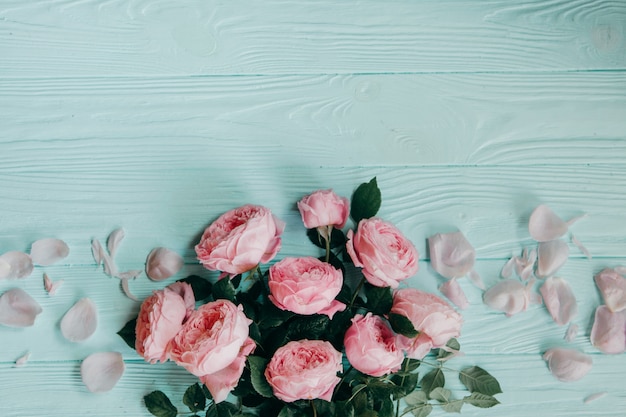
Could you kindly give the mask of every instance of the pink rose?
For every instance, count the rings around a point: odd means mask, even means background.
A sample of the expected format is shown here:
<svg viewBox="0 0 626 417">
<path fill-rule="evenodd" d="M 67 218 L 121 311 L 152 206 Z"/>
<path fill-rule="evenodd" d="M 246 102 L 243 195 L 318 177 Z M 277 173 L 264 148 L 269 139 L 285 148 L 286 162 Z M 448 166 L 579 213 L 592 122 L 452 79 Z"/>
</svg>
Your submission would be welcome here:
<svg viewBox="0 0 626 417">
<path fill-rule="evenodd" d="M 333 226 L 339 229 L 343 228 L 347 220 L 349 213 L 349 204 L 348 199 L 337 195 L 331 190 L 319 190 L 302 198 L 297 204 L 299 210 L 304 224 L 307 229 L 317 228 L 323 226 Z"/>
<path fill-rule="evenodd" d="M 415 338 L 399 337 L 400 344 L 410 358 L 421 359 L 432 348 L 443 347 L 452 338 L 459 336 L 463 318 L 445 301 L 435 295 L 411 288 L 394 291 L 392 308 L 390 312 L 407 317 L 420 334 Z"/>
<path fill-rule="evenodd" d="M 347 236 L 348 240 L 346 248 L 355 266 L 363 268 L 362 272 L 369 283 L 375 286 L 397 288 L 400 281 L 410 277 L 417 272 L 419 255 L 412 243 L 394 226 L 378 218 L 360 220 L 356 234 L 349 230 Z"/>
<path fill-rule="evenodd" d="M 351 365 L 359 371 L 370 376 L 379 377 L 399 370 L 404 359 L 404 354 L 396 344 L 397 336 L 381 317 L 367 313 L 366 317 L 358 313 L 352 320 L 352 324 L 345 333 L 344 342 L 346 356 Z"/>
<path fill-rule="evenodd" d="M 205 230 L 200 241 L 195 248 L 198 259 L 208 270 L 224 272 L 233 276 L 251 270 L 260 263 L 266 263 L 273 259 L 280 248 L 281 244 L 280 236 L 284 228 L 284 223 L 273 216 L 269 209 L 261 206 L 246 205 L 227 212 L 222 215 Z"/>
<path fill-rule="evenodd" d="M 336 374 L 342 371 L 342 354 L 336 350 L 329 342 L 318 340 L 303 340 L 289 342 L 277 350 L 270 361 L 265 371 L 265 377 L 272 388 L 275 396 L 284 402 L 293 402 L 300 399 L 322 399 L 327 401 L 331 400 L 335 386 L 339 383 L 340 379 Z"/>
<path fill-rule="evenodd" d="M 310 257 L 286 258 L 275 264 L 269 269 L 269 279 L 268 283 L 270 291 L 269 299 L 279 308 L 303 315 L 320 314 L 326 314 L 331 318 L 338 311 L 344 311 L 346 305 L 334 299 L 341 290 L 343 282 L 343 273 L 331 265 L 316 258 Z"/>
<path fill-rule="evenodd" d="M 239 355 L 243 345 L 248 340 L 250 320 L 244 315 L 242 305 L 238 306 L 227 300 L 220 299 L 201 306 L 191 316 L 172 340 L 169 346 L 170 358 L 196 376 L 201 377 L 221 371 L 231 365 Z"/>
<path fill-rule="evenodd" d="M 167 349 L 170 342 L 182 327 L 184 322 L 195 309 L 195 299 L 190 285 L 182 282 L 177 282 L 161 290 L 155 292 L 142 303 L 135 327 L 136 336 L 135 349 L 147 361 L 151 363 L 158 361 L 165 362 L 168 358 Z"/>
</svg>

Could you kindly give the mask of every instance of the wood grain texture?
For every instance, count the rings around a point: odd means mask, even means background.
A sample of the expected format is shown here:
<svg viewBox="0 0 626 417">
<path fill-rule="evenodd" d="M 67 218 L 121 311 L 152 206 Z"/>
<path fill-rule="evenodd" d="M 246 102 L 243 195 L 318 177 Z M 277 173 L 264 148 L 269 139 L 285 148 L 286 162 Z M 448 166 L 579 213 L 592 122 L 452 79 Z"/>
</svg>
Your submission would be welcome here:
<svg viewBox="0 0 626 417">
<path fill-rule="evenodd" d="M 160 1 L 78 1 L 74 0 L 36 1 L 4 0 L 0 6 L 0 50 L 4 56 L 0 63 L 0 74 L 7 76 L 47 76 L 201 74 L 262 74 L 424 72 L 572 70 L 626 69 L 626 6 L 622 1 L 599 0 L 565 0 L 510 2 L 505 0 L 478 2 L 464 0 L 440 2 L 434 0 L 417 3 L 397 0 L 382 4 L 378 1 L 336 2 L 328 0 L 307 4 L 296 1 L 274 0 L 256 4 L 243 1 L 187 1 L 184 6 Z"/>
</svg>

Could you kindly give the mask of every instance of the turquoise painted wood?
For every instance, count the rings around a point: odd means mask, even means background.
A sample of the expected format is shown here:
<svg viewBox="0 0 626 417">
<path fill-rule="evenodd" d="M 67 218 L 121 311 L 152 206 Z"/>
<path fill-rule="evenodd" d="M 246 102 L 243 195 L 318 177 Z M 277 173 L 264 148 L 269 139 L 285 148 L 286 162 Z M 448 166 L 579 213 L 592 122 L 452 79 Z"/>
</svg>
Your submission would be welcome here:
<svg viewBox="0 0 626 417">
<path fill-rule="evenodd" d="M 464 354 L 449 365 L 479 364 L 498 377 L 505 392 L 497 397 L 503 403 L 492 409 L 463 408 L 465 416 L 623 416 L 626 412 L 626 355 L 603 355 L 588 342 L 593 313 L 601 301 L 592 276 L 603 268 L 626 264 L 626 2 L 601 0 L 503 1 L 316 1 L 269 0 L 257 3 L 241 1 L 0 0 L 0 251 L 27 250 L 36 239 L 53 236 L 66 240 L 72 253 L 62 264 L 36 269 L 27 280 L 0 281 L 0 293 L 17 286 L 29 292 L 44 308 L 34 327 L 23 329 L 0 327 L 0 416 L 150 416 L 140 398 L 158 388 L 177 400 L 194 378 L 175 365 L 148 365 L 115 334 L 140 306 L 123 295 L 117 280 L 105 276 L 90 256 L 90 240 L 103 239 L 117 226 L 128 232 L 117 257 L 121 269 L 141 269 L 151 248 L 166 245 L 185 257 L 184 271 L 162 284 L 143 277 L 131 282 L 131 289 L 140 299 L 174 280 L 195 272 L 216 279 L 197 265 L 192 248 L 203 228 L 224 211 L 245 203 L 264 204 L 287 223 L 280 257 L 318 253 L 307 241 L 294 203 L 306 193 L 326 187 L 348 196 L 356 185 L 376 175 L 384 196 L 380 215 L 400 226 L 420 251 L 420 271 L 408 284 L 434 293 L 443 280 L 431 269 L 425 239 L 433 233 L 462 230 L 478 251 L 477 269 L 488 285 L 496 283 L 505 260 L 533 244 L 525 225 L 534 206 L 545 202 L 564 218 L 589 213 L 571 229 L 594 256 L 590 261 L 570 242 L 570 258 L 559 273 L 569 281 L 579 302 L 578 335 L 571 344 L 562 340 L 566 329 L 555 324 L 542 305 L 510 318 L 484 307 L 480 289 L 462 281 L 470 302 L 460 340 Z M 79 364 L 88 354 L 104 350 L 121 351 L 127 372 L 111 392 L 95 396 L 80 381 Z M 540 355 L 552 346 L 570 346 L 593 355 L 594 367 L 582 381 L 564 384 L 552 377 Z M 97 304 L 101 320 L 95 335 L 83 343 L 70 343 L 61 336 L 58 323 L 71 304 L 87 295 Z M 65 282 L 54 297 L 45 294 L 42 273 Z M 14 361 L 29 350 L 31 358 L 24 367 L 14 367 Z M 586 405 L 583 398 L 602 391 L 608 395 Z M 461 386 L 450 376 L 455 394 Z"/>
</svg>

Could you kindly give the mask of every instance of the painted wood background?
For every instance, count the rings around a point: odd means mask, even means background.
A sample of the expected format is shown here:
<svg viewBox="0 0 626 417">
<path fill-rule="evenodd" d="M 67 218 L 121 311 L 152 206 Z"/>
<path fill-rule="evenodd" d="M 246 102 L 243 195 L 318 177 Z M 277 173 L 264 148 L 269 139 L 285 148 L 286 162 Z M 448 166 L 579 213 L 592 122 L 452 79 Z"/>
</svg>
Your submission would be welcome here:
<svg viewBox="0 0 626 417">
<path fill-rule="evenodd" d="M 194 378 L 175 366 L 146 364 L 115 334 L 138 310 L 138 304 L 123 296 L 118 283 L 96 267 L 90 252 L 90 239 L 104 239 L 113 229 L 124 226 L 127 236 L 118 254 L 120 268 L 142 268 L 151 248 L 164 245 L 186 256 L 185 270 L 169 281 L 200 271 L 191 251 L 202 229 L 222 212 L 245 203 L 264 204 L 288 223 L 280 257 L 316 253 L 308 243 L 293 204 L 305 194 L 324 187 L 349 196 L 356 185 L 377 176 L 384 198 L 380 215 L 397 224 L 416 245 L 421 255 L 421 268 L 409 285 L 436 292 L 441 280 L 430 267 L 425 239 L 433 233 L 462 230 L 478 251 L 477 269 L 488 285 L 496 283 L 505 260 L 532 244 L 525 225 L 534 206 L 545 202 L 564 218 L 589 213 L 572 230 L 594 255 L 589 261 L 575 247 L 560 274 L 570 282 L 579 301 L 579 334 L 571 346 L 593 355 L 594 369 L 579 382 L 561 383 L 551 376 L 540 355 L 549 347 L 569 345 L 542 305 L 510 318 L 484 307 L 480 290 L 463 281 L 470 303 L 460 341 L 465 355 L 449 365 L 479 364 L 502 382 L 501 405 L 489 410 L 466 407 L 465 416 L 626 416 L 626 357 L 602 354 L 588 342 L 593 311 L 602 302 L 591 277 L 602 268 L 626 264 L 626 4 L 623 0 L 475 1 L 462 0 L 320 1 L 269 0 L 258 2 L 209 0 L 180 2 L 163 0 L 0 0 L 0 252 L 29 249 L 33 240 L 57 236 L 70 244 L 71 254 L 62 265 L 36 269 L 32 276 L 22 281 L 0 281 L 0 293 L 15 286 L 27 290 L 45 309 L 33 327 L 25 329 L 0 328 L 0 415 L 5 416 L 148 416 L 140 398 L 156 388 L 178 399 Z M 79 362 L 90 353 L 104 350 L 122 351 L 128 369 L 113 392 L 91 395 L 80 382 Z M 72 344 L 61 337 L 58 321 L 71 305 L 85 295 L 97 303 L 101 321 L 95 335 L 84 343 Z M 131 290 L 141 299 L 163 285 L 143 277 L 131 283 Z M 41 282 L 42 272 L 65 283 L 54 297 L 46 295 Z M 14 368 L 15 359 L 30 350 L 30 362 Z M 582 399 L 599 391 L 607 396 L 585 405 Z"/>
</svg>

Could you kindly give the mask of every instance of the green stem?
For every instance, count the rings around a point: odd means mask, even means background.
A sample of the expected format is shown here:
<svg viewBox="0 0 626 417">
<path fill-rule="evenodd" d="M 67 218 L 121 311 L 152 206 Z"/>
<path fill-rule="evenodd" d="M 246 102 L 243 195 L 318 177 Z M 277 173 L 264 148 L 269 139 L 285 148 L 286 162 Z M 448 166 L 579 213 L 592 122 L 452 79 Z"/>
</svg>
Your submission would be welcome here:
<svg viewBox="0 0 626 417">
<path fill-rule="evenodd" d="M 400 409 L 400 401 L 399 397 L 396 401 L 396 417 L 399 417 Z M 403 368 L 404 373 L 408 372 L 410 362 L 408 358 L 406 360 L 405 358 L 405 363 L 404 370 Z M 406 376 L 404 375 L 403 375 L 401 380 L 401 384 L 399 385 L 403 386 L 405 381 Z"/>
<path fill-rule="evenodd" d="M 317 412 L 314 401 L 312 400 L 310 400 L 310 402 L 313 412 L 313 417 L 317 417 Z"/>
<path fill-rule="evenodd" d="M 328 263 L 330 258 L 330 233 L 329 231 L 328 236 L 325 240 L 325 245 L 326 251 L 325 258 L 325 262 Z"/>
<path fill-rule="evenodd" d="M 348 309 L 352 307 L 361 289 L 365 283 L 367 278 L 363 277 L 355 290 L 354 294 L 348 307 Z"/>
<path fill-rule="evenodd" d="M 338 392 L 340 387 L 345 380 L 348 374 L 354 369 L 352 365 L 350 365 L 350 366 L 346 372 L 344 373 L 339 382 L 335 388 L 334 392 L 336 393 Z"/>
<path fill-rule="evenodd" d="M 356 395 L 360 393 L 363 390 L 367 388 L 366 384 L 365 386 L 364 384 L 362 387 L 357 390 L 352 395 L 347 401 L 348 402 L 352 401 Z"/>
</svg>

